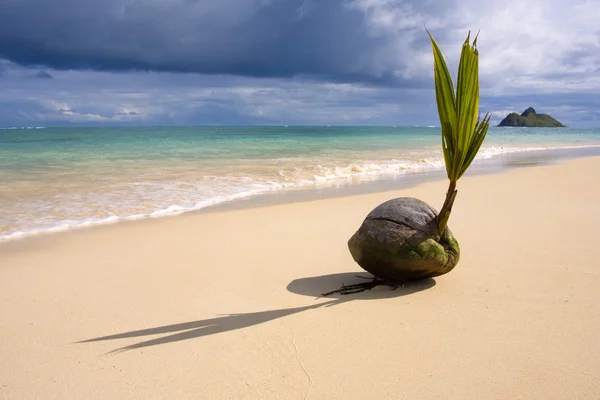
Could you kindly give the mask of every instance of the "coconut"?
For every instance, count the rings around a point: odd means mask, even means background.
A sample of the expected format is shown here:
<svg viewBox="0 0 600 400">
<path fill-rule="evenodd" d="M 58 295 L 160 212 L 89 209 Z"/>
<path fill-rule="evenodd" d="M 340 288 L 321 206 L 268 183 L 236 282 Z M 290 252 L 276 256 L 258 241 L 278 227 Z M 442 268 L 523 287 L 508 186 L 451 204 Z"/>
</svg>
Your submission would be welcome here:
<svg viewBox="0 0 600 400">
<path fill-rule="evenodd" d="M 486 114 L 483 119 L 479 118 L 479 93 L 477 35 L 471 45 L 469 32 L 462 48 L 456 89 L 442 53 L 434 39 L 429 33 L 434 57 L 434 76 L 437 104 L 442 137 L 442 150 L 449 184 L 445 199 L 439 215 L 431 206 L 416 198 L 396 198 L 381 204 L 369 213 L 359 229 L 347 243 L 353 259 L 364 269 L 374 275 L 373 281 L 346 286 L 323 295 L 336 293 L 349 294 L 371 289 L 383 283 L 395 287 L 405 282 L 440 276 L 452 270 L 459 261 L 460 252 L 459 245 L 447 225 L 457 193 L 457 182 L 474 159 L 488 131 L 491 114 Z"/>
<path fill-rule="evenodd" d="M 459 261 L 460 251 L 458 243 L 447 226 L 442 235 L 440 235 L 436 219 L 437 211 L 426 203 L 416 198 L 403 197 L 390 200 L 378 206 L 369 213 L 358 230 L 348 241 L 348 247 L 353 258 L 362 268 L 384 281 L 401 283 L 443 275 L 452 270 Z"/>
</svg>

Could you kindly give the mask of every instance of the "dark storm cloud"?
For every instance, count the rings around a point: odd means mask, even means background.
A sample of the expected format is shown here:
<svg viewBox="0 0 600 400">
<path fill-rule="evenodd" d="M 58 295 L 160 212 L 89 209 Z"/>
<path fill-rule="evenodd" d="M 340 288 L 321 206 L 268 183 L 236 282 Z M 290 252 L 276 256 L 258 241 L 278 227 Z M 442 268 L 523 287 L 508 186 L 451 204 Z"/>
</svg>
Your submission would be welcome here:
<svg viewBox="0 0 600 400">
<path fill-rule="evenodd" d="M 403 54 L 391 54 L 389 58 L 380 54 L 401 32 L 397 31 L 395 37 L 370 29 L 368 17 L 369 7 L 358 7 L 363 3 L 342 0 L 54 0 L 7 0 L 0 13 L 0 57 L 25 65 L 42 65 L 58 69 L 128 70 L 132 69 L 213 74 L 226 74 L 261 77 L 284 77 L 308 75 L 334 81 L 355 81 L 382 82 L 403 86 L 420 85 L 414 80 L 401 78 L 395 74 L 398 64 L 395 60 Z M 422 20 L 404 29 L 422 29 Z"/>
<path fill-rule="evenodd" d="M 457 71 L 459 50 L 468 30 L 479 30 L 481 113 L 491 112 L 498 121 L 510 111 L 520 112 L 529 106 L 551 114 L 571 126 L 600 126 L 600 57 L 600 8 L 589 0 L 509 0 L 485 2 L 476 0 L 229 0 L 0 0 L 0 126 L 81 125 L 250 125 L 259 124 L 438 125 L 433 87 L 431 46 L 423 28 L 425 22 L 444 51 L 453 74 Z M 49 74 L 54 79 L 34 79 Z"/>
</svg>

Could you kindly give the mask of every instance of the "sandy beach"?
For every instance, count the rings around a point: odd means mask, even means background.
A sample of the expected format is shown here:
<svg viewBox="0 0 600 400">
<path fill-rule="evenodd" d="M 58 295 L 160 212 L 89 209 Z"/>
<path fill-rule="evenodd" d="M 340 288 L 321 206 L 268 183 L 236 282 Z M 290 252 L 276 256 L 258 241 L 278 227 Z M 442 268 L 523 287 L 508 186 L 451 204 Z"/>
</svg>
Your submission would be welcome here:
<svg viewBox="0 0 600 400">
<path fill-rule="evenodd" d="M 430 182 L 405 190 L 122 223 L 0 243 L 0 399 L 505 399 L 600 399 L 600 261 L 597 241 L 600 234 L 600 156 L 553 165 L 516 169 L 500 174 L 462 178 L 450 225 L 462 248 L 461 261 L 452 273 L 394 290 L 384 287 L 355 295 L 318 298 L 319 294 L 367 276 L 352 259 L 345 244 L 371 209 L 392 197 L 415 196 L 439 209 L 447 186 L 447 181 Z"/>
</svg>

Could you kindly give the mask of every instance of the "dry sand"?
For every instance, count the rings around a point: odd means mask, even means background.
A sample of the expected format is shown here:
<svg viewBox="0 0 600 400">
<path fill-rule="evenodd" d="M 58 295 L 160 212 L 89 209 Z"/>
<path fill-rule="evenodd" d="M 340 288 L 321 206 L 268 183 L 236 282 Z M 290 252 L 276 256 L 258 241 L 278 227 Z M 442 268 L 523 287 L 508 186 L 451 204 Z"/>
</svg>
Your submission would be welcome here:
<svg viewBox="0 0 600 400">
<path fill-rule="evenodd" d="M 439 208 L 446 190 L 446 181 L 432 182 L 407 190 L 127 223 L 4 243 L 0 247 L 0 399 L 563 399 L 600 399 L 600 263 L 598 239 L 600 232 L 600 158 L 587 158 L 556 165 L 514 170 L 498 175 L 467 177 L 459 182 L 459 195 L 449 224 L 462 246 L 462 258 L 456 269 L 447 275 L 392 291 L 384 287 L 360 294 L 317 300 L 317 294 L 354 281 L 361 271 L 348 254 L 346 242 L 374 206 L 395 196 L 416 196 Z"/>
</svg>

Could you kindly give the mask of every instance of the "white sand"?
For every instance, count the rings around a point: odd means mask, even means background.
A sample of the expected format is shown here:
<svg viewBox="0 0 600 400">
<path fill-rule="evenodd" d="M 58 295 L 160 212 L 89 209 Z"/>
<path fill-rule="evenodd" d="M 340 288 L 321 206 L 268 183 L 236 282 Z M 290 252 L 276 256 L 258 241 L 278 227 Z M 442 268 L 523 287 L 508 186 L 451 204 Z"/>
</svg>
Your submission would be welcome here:
<svg viewBox="0 0 600 400">
<path fill-rule="evenodd" d="M 561 165 L 520 169 L 498 175 L 466 177 L 461 182 L 450 225 L 462 248 L 461 262 L 451 274 L 393 291 L 384 287 L 356 295 L 315 300 L 317 294 L 357 280 L 354 275 L 362 273 L 349 254 L 345 243 L 373 207 L 395 196 L 414 196 L 440 207 L 448 183 L 435 181 L 407 190 L 241 210 L 140 221 L 14 241 L 0 245 L 0 399 L 544 399 L 600 399 L 600 208 L 600 157 L 569 161 Z M 117 337 L 99 341 L 79 342 L 112 335 Z"/>
</svg>

